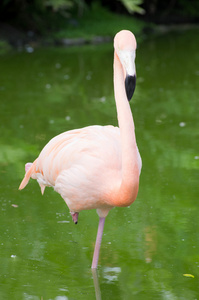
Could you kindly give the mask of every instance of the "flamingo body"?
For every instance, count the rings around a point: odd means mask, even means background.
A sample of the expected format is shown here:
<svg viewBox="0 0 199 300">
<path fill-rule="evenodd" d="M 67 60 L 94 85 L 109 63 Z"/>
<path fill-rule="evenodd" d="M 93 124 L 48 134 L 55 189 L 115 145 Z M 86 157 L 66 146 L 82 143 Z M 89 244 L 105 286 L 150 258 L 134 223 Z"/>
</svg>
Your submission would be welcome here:
<svg viewBox="0 0 199 300">
<path fill-rule="evenodd" d="M 72 213 L 78 212 L 89 209 L 98 209 L 99 216 L 105 217 L 113 206 L 111 200 L 115 190 L 120 186 L 122 177 L 121 170 L 122 161 L 121 160 L 121 148 L 120 131 L 118 127 L 111 126 L 99 126 L 89 126 L 81 129 L 77 129 L 65 132 L 51 139 L 43 149 L 38 157 L 32 164 L 28 163 L 27 168 L 27 172 L 20 186 L 20 190 L 24 188 L 31 177 L 37 180 L 43 193 L 45 186 L 51 186 L 61 195 Z M 140 167 L 141 165 L 140 156 L 138 151 L 138 158 Z"/>
<path fill-rule="evenodd" d="M 97 267 L 99 252 L 105 219 L 110 209 L 116 206 L 128 206 L 135 200 L 138 192 L 139 178 L 142 162 L 136 142 L 134 127 L 134 123 L 130 107 L 127 99 L 131 98 L 135 87 L 129 85 L 135 77 L 135 68 L 134 64 L 135 56 L 136 42 L 132 33 L 128 31 L 121 31 L 116 36 L 114 40 L 115 53 L 114 58 L 114 84 L 115 98 L 118 116 L 119 127 L 107 126 L 90 126 L 65 132 L 51 139 L 43 149 L 37 159 L 32 163 L 27 163 L 25 167 L 26 173 L 19 189 L 23 189 L 27 184 L 30 178 L 36 179 L 40 185 L 42 194 L 46 186 L 50 186 L 62 196 L 70 210 L 74 222 L 77 223 L 78 213 L 83 210 L 92 209 L 97 209 L 100 220 L 95 250 L 93 258 L 92 269 Z"/>
</svg>

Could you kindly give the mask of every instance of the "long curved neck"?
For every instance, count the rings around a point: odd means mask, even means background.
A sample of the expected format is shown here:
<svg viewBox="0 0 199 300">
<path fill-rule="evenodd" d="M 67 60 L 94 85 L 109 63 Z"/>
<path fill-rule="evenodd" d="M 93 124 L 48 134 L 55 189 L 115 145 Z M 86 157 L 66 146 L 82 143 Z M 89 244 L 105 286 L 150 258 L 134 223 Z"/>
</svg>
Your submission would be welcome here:
<svg viewBox="0 0 199 300">
<path fill-rule="evenodd" d="M 124 80 L 125 82 L 123 68 L 118 57 L 116 53 L 114 55 L 114 89 L 118 120 L 118 124 L 120 129 L 121 136 L 122 158 L 122 179 L 120 187 L 116 197 L 114 197 L 114 201 L 116 206 L 127 206 L 131 204 L 136 198 L 138 192 L 139 178 L 138 158 L 136 141 L 135 132 L 134 122 L 131 110 L 126 94 Z"/>
</svg>

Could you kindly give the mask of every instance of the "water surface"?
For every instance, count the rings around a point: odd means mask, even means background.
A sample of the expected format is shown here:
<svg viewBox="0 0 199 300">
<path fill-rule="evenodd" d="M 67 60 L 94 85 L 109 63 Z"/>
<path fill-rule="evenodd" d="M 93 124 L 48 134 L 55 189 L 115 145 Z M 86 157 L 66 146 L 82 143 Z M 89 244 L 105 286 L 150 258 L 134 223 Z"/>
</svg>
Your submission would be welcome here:
<svg viewBox="0 0 199 300">
<path fill-rule="evenodd" d="M 74 225 L 62 198 L 49 187 L 42 196 L 37 182 L 32 180 L 23 192 L 17 190 L 24 173 L 24 164 L 35 159 L 45 144 L 54 136 L 66 130 L 94 124 L 106 125 L 110 124 L 117 125 L 116 112 L 113 94 L 112 73 L 113 50 L 111 45 L 74 48 L 43 48 L 32 51 L 13 52 L 0 57 L 0 166 L 0 202 L 1 206 L 0 231 L 0 295 L 0 299 L 51 300 L 96 299 L 93 276 L 90 268 L 98 222 L 98 217 L 95 211 L 85 211 L 80 214 L 78 226 Z M 106 220 L 99 264 L 97 287 L 102 299 L 199 299 L 199 241 L 198 237 L 199 225 L 198 213 L 199 146 L 199 54 L 198 50 L 199 38 L 198 30 L 177 32 L 149 38 L 138 45 L 136 62 L 137 72 L 137 88 L 131 105 L 135 121 L 137 141 L 142 156 L 143 164 L 138 198 L 130 208 L 114 208 L 109 214 Z"/>
</svg>

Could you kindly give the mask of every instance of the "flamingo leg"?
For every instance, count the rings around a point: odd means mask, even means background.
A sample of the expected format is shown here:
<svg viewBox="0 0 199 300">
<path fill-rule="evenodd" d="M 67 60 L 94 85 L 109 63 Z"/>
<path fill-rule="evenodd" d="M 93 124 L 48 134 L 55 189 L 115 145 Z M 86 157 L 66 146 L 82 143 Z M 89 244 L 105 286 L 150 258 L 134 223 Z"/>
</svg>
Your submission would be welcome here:
<svg viewBox="0 0 199 300">
<path fill-rule="evenodd" d="M 101 243 L 103 232 L 104 225 L 105 221 L 105 217 L 103 218 L 100 217 L 99 222 L 97 235 L 95 247 L 93 257 L 91 269 L 92 267 L 92 269 L 96 269 L 97 268 L 99 255 Z"/>
</svg>

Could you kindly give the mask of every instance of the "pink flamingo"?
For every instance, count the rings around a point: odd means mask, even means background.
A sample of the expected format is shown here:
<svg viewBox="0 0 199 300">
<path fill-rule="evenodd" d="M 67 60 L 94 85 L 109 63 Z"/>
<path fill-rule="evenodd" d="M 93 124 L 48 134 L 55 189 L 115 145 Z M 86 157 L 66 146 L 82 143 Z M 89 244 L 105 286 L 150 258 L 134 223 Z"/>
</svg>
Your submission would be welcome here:
<svg viewBox="0 0 199 300">
<path fill-rule="evenodd" d="M 93 269 L 97 269 L 100 248 L 105 219 L 112 207 L 125 207 L 131 205 L 135 200 L 137 196 L 139 184 L 139 177 L 141 170 L 141 159 L 136 142 L 134 123 L 133 118 L 128 100 L 130 100 L 134 92 L 136 80 L 135 61 L 136 40 L 134 36 L 130 31 L 122 30 L 114 37 L 114 88 L 119 127 L 107 126 L 90 126 L 80 129 L 73 130 L 65 132 L 51 139 L 41 152 L 38 158 L 32 163 L 27 163 L 25 167 L 26 173 L 23 180 L 20 185 L 19 190 L 23 189 L 29 181 L 30 177 L 37 180 L 43 194 L 46 186 L 50 186 L 62 196 L 68 206 L 74 222 L 77 223 L 78 219 L 78 215 L 80 211 L 90 209 L 96 209 L 99 216 L 99 223 L 92 264 Z"/>
</svg>

